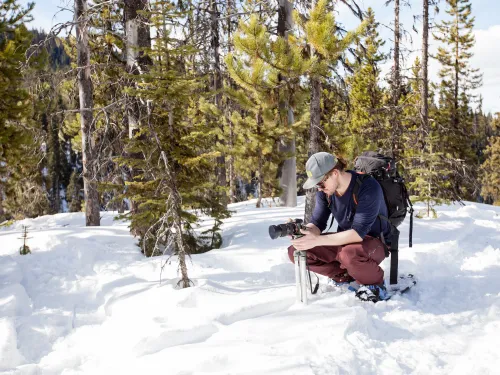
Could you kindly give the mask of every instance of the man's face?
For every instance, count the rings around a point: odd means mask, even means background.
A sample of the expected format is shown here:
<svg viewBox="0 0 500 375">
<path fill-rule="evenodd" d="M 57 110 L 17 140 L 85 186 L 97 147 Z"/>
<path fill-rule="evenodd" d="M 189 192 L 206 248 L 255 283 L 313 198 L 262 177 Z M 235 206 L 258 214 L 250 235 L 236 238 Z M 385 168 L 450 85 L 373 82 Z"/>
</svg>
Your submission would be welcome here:
<svg viewBox="0 0 500 375">
<path fill-rule="evenodd" d="M 336 190 L 338 187 L 338 182 L 339 174 L 338 170 L 333 170 L 328 177 L 322 181 L 322 182 L 317 185 L 318 190 L 323 192 L 328 195 L 333 195 Z"/>
</svg>

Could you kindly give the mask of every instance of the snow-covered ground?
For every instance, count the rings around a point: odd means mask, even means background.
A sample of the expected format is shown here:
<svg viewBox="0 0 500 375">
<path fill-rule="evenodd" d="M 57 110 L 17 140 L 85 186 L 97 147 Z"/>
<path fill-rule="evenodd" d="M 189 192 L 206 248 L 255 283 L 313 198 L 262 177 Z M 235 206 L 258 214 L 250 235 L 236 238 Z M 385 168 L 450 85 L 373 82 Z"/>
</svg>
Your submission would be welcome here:
<svg viewBox="0 0 500 375">
<path fill-rule="evenodd" d="M 254 201 L 231 205 L 236 214 L 224 222 L 224 248 L 192 257 L 188 271 L 196 286 L 183 290 L 176 289 L 177 265 L 174 260 L 165 269 L 159 284 L 162 258 L 145 259 L 139 252 L 125 222 L 113 222 L 113 213 L 103 213 L 102 227 L 86 228 L 82 213 L 62 214 L 21 221 L 0 230 L 0 374 L 160 374 L 164 375 L 213 374 L 371 374 L 500 374 L 500 357 L 495 343 L 500 334 L 500 207 L 473 204 L 438 207 L 439 219 L 415 219 L 413 248 L 408 248 L 408 219 L 401 227 L 400 272 L 416 274 L 420 283 L 407 294 L 376 304 L 358 301 L 352 294 L 343 294 L 324 284 L 308 306 L 295 304 L 294 268 L 285 254 L 289 239 L 270 240 L 267 226 L 303 215 L 304 199 L 300 196 L 298 208 L 254 207 Z M 29 224 L 31 255 L 19 256 L 21 227 Z M 382 265 L 389 270 L 387 259 Z"/>
</svg>

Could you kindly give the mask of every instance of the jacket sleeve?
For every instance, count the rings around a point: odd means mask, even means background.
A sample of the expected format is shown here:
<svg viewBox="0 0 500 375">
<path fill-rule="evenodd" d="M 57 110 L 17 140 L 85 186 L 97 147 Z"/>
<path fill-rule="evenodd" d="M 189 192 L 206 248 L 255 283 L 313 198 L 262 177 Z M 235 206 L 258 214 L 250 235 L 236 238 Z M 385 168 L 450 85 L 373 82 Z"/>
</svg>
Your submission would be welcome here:
<svg viewBox="0 0 500 375">
<path fill-rule="evenodd" d="M 383 193 L 379 184 L 374 180 L 367 180 L 362 185 L 358 194 L 358 203 L 353 220 L 352 227 L 358 234 L 363 239 L 370 231 L 379 214 L 380 206 L 384 201 Z"/>
<path fill-rule="evenodd" d="M 311 223 L 320 229 L 321 233 L 326 229 L 327 223 L 331 213 L 326 195 L 322 192 L 318 191 L 316 194 L 316 202 L 314 210 L 312 216 Z"/>
</svg>

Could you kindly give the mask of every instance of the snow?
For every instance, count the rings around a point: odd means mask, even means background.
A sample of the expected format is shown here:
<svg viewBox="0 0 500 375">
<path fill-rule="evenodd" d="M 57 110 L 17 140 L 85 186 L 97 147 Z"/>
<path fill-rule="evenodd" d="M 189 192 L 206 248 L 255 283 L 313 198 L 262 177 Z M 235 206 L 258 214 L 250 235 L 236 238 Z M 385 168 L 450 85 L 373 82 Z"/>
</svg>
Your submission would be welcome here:
<svg viewBox="0 0 500 375">
<path fill-rule="evenodd" d="M 164 269 L 160 283 L 160 269 L 166 258 L 143 258 L 136 245 L 137 240 L 130 235 L 127 222 L 113 220 L 113 212 L 102 213 L 101 227 L 84 227 L 84 213 L 66 213 L 21 221 L 0 230 L 0 373 L 21 375 L 42 374 L 139 374 L 316 374 L 497 374 L 500 363 L 495 344 L 500 332 L 500 208 L 473 203 L 437 207 L 438 219 L 414 219 L 413 248 L 408 248 L 409 218 L 400 226 L 400 273 L 415 273 L 419 284 L 405 295 L 375 304 L 358 301 L 352 294 L 335 291 L 322 276 L 320 289 L 307 306 L 296 304 L 294 269 L 287 256 L 288 239 L 270 240 L 267 226 L 303 216 L 304 197 L 299 197 L 297 208 L 278 208 L 270 200 L 259 210 L 252 201 L 230 205 L 235 214 L 223 224 L 223 248 L 192 257 L 187 270 L 196 286 L 184 290 L 176 288 L 178 264 L 174 258 Z M 31 255 L 19 256 L 22 225 L 29 225 Z M 211 222 L 203 217 L 199 231 L 207 229 Z M 382 264 L 388 277 L 389 264 L 387 260 Z"/>
</svg>

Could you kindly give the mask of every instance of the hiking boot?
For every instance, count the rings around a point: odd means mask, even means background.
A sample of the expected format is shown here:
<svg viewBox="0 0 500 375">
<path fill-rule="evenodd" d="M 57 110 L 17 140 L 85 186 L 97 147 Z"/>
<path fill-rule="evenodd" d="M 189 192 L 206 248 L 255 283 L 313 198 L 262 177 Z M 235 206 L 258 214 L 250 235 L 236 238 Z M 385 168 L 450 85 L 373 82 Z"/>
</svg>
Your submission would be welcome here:
<svg viewBox="0 0 500 375">
<path fill-rule="evenodd" d="M 381 284 L 365 285 L 360 286 L 356 293 L 356 297 L 364 301 L 371 301 L 375 303 L 379 301 L 388 299 L 389 297 L 385 285 L 385 281 Z"/>
</svg>

